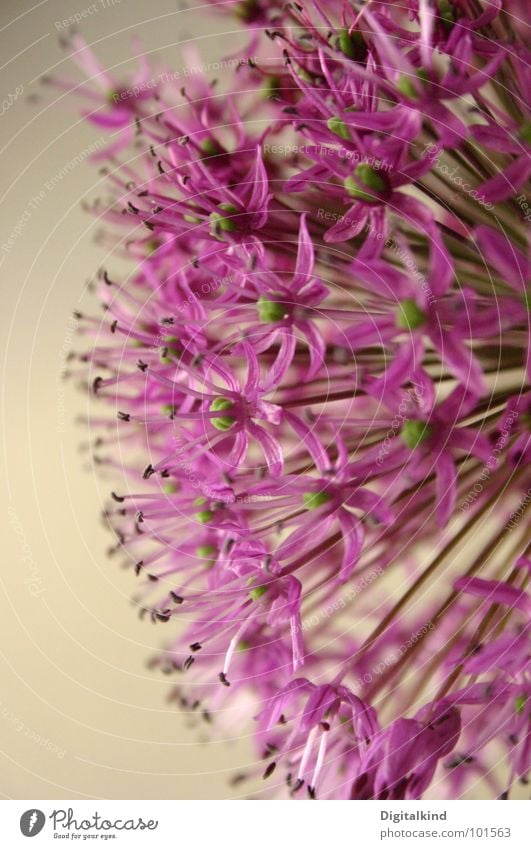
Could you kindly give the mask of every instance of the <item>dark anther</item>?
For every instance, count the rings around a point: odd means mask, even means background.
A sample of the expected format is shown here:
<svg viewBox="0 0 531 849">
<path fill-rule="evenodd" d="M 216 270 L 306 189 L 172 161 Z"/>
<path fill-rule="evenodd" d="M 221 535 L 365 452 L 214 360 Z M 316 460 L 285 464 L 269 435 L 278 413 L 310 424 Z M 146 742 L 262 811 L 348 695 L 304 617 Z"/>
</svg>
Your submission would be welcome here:
<svg viewBox="0 0 531 849">
<path fill-rule="evenodd" d="M 170 591 L 169 595 L 176 604 L 182 604 L 184 599 L 173 591 Z"/>
<path fill-rule="evenodd" d="M 140 371 L 145 372 L 148 368 L 148 364 L 139 359 L 137 362 L 137 367 L 138 367 Z"/>
<path fill-rule="evenodd" d="M 154 473 L 155 475 L 155 470 L 151 464 L 149 464 L 144 471 L 142 475 L 143 479 L 149 479 Z"/>
<path fill-rule="evenodd" d="M 278 724 L 284 725 L 287 724 L 287 721 L 283 713 L 281 715 L 278 720 Z"/>
<path fill-rule="evenodd" d="M 304 780 L 299 778 L 297 780 L 293 786 L 292 790 L 292 794 L 294 794 L 298 792 L 304 784 Z"/>
<path fill-rule="evenodd" d="M 82 318 L 82 313 L 76 310 L 76 311 L 73 312 L 73 317 L 78 320 Z"/>
<path fill-rule="evenodd" d="M 196 652 L 200 650 L 201 650 L 202 646 L 199 642 L 195 642 L 191 644 L 190 645 L 189 647 L 192 652 Z"/>
<path fill-rule="evenodd" d="M 210 723 L 211 721 L 211 715 L 208 710 L 204 709 L 202 713 L 202 716 L 205 722 Z"/>
<path fill-rule="evenodd" d="M 110 327 L 111 333 L 115 333 L 118 323 L 118 322 L 119 321 L 115 320 L 111 323 Z"/>
<path fill-rule="evenodd" d="M 117 415 L 118 419 L 127 422 L 131 421 L 130 420 L 130 414 L 129 414 L 125 412 L 119 411 Z"/>
<path fill-rule="evenodd" d="M 320 724 L 323 731 L 329 731 L 330 729 L 330 725 L 328 722 L 324 721 L 323 720 Z"/>
<path fill-rule="evenodd" d="M 110 279 L 106 270 L 104 270 L 103 273 L 103 279 L 106 285 L 110 285 L 108 286 L 114 285 L 112 281 Z"/>
<path fill-rule="evenodd" d="M 315 788 L 308 785 L 307 788 L 308 795 L 310 799 L 315 800 L 316 798 L 316 793 Z"/>
<path fill-rule="evenodd" d="M 163 478 L 167 478 L 170 477 L 170 472 L 166 469 L 162 471 L 160 476 Z"/>
<path fill-rule="evenodd" d="M 99 387 L 103 379 L 103 378 L 99 376 L 94 379 L 92 387 L 94 394 L 97 394 L 98 390 Z"/>
<path fill-rule="evenodd" d="M 157 619 L 162 622 L 167 622 L 171 619 L 171 615 L 169 611 L 161 611 L 163 612 L 158 612 L 155 614 Z"/>
<path fill-rule="evenodd" d="M 137 214 L 139 213 L 139 209 L 133 205 L 129 200 L 128 202 L 128 208 L 133 214 Z"/>
<path fill-rule="evenodd" d="M 137 522 L 142 523 L 143 523 L 144 519 L 144 516 L 142 511 L 139 511 L 136 518 Z"/>
<path fill-rule="evenodd" d="M 135 564 L 135 574 L 138 576 L 143 566 L 143 561 L 141 560 Z"/>
<path fill-rule="evenodd" d="M 160 174 L 163 175 L 166 173 L 163 168 L 160 160 L 157 161 L 157 166 Z"/>
<path fill-rule="evenodd" d="M 499 800 L 508 800 L 509 796 L 509 791 L 507 790 L 503 792 L 497 797 L 498 799 Z"/>
<path fill-rule="evenodd" d="M 137 193 L 137 196 L 140 197 L 145 197 L 149 195 L 149 193 L 147 189 Z"/>
<path fill-rule="evenodd" d="M 159 580 L 158 576 L 150 573 L 148 575 L 148 579 L 152 582 L 156 582 Z"/>
<path fill-rule="evenodd" d="M 155 225 L 150 222 L 145 220 L 144 223 L 144 224 L 148 230 L 153 231 L 155 230 Z"/>
<path fill-rule="evenodd" d="M 187 670 L 191 667 L 195 660 L 194 656 L 189 655 L 186 659 L 183 664 L 183 669 Z"/>
<path fill-rule="evenodd" d="M 113 491 L 111 491 L 111 496 L 116 502 L 121 503 L 125 501 L 125 498 L 118 495 Z"/>
<path fill-rule="evenodd" d="M 175 320 L 174 317 L 170 316 L 169 317 L 165 317 L 161 319 L 161 324 L 166 325 L 164 326 L 169 326 L 173 325 Z"/>
<path fill-rule="evenodd" d="M 268 766 L 264 772 L 262 777 L 265 779 L 269 778 L 273 773 L 276 767 L 276 762 L 272 761 Z"/>
<path fill-rule="evenodd" d="M 219 672 L 219 679 L 221 683 L 225 686 L 230 686 L 230 682 L 227 679 L 225 673 L 221 672 L 220 674 Z"/>
</svg>

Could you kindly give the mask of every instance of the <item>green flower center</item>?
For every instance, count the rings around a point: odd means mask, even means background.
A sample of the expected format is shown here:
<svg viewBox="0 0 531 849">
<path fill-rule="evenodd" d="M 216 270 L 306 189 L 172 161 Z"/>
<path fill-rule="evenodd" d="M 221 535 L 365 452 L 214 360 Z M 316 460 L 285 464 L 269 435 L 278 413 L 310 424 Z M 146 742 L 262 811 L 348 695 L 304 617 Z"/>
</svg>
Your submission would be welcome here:
<svg viewBox="0 0 531 849">
<path fill-rule="evenodd" d="M 169 495 L 174 494 L 178 491 L 179 487 L 178 486 L 175 482 L 169 482 L 165 484 L 164 483 L 163 490 L 164 492 Z"/>
<path fill-rule="evenodd" d="M 267 323 L 272 323 L 281 321 L 287 316 L 288 312 L 285 305 L 281 301 L 270 300 L 264 296 L 260 296 L 257 303 L 258 312 L 260 321 Z"/>
<path fill-rule="evenodd" d="M 439 0 L 438 4 L 439 12 L 442 24 L 447 29 L 451 29 L 455 21 L 455 16 L 451 4 L 448 0 Z"/>
<path fill-rule="evenodd" d="M 201 510 L 195 514 L 195 518 L 202 524 L 208 523 L 213 517 L 213 512 L 209 509 L 204 509 L 206 510 Z M 206 497 L 200 496 L 193 502 L 194 506 L 201 507 L 207 503 Z"/>
<path fill-rule="evenodd" d="M 217 140 L 211 137 L 207 137 L 201 142 L 199 146 L 203 157 L 215 156 L 223 153 L 223 149 Z"/>
<path fill-rule="evenodd" d="M 519 136 L 521 140 L 525 142 L 526 144 L 531 145 L 531 120 L 529 120 L 524 122 L 520 128 L 519 132 Z"/>
<path fill-rule="evenodd" d="M 367 56 L 368 50 L 362 35 L 358 30 L 350 32 L 346 29 L 340 31 L 337 41 L 337 46 L 344 56 L 354 61 L 363 62 Z"/>
<path fill-rule="evenodd" d="M 267 590 L 267 586 L 258 586 L 250 590 L 249 595 L 253 601 L 256 601 L 265 594 Z"/>
<path fill-rule="evenodd" d="M 212 212 L 210 215 L 211 227 L 210 231 L 211 235 L 220 240 L 222 240 L 222 232 L 233 232 L 237 230 L 237 224 L 230 216 L 235 214 L 239 211 L 233 204 L 227 203 L 223 203 L 218 206 L 222 212 Z M 230 214 L 229 216 L 223 214 L 223 212 Z"/>
<path fill-rule="evenodd" d="M 304 505 L 307 510 L 314 510 L 318 508 L 331 500 L 331 496 L 327 492 L 321 491 L 319 492 L 311 492 L 303 494 L 303 501 Z"/>
<path fill-rule="evenodd" d="M 227 431 L 235 423 L 236 419 L 232 416 L 224 415 L 226 416 L 215 417 L 211 419 L 212 426 L 221 431 Z M 226 398 L 222 397 L 218 397 L 211 403 L 210 408 L 211 411 L 225 411 L 233 409 L 234 405 L 233 402 Z"/>
<path fill-rule="evenodd" d="M 426 315 L 419 307 L 414 299 L 404 299 L 399 305 L 396 317 L 396 324 L 398 328 L 409 330 L 413 330 L 423 325 L 426 320 Z"/>
<path fill-rule="evenodd" d="M 417 70 L 414 76 L 403 74 L 399 76 L 396 85 L 398 90 L 407 97 L 412 100 L 419 100 L 421 96 L 421 86 L 417 85 L 420 83 L 424 86 L 428 83 L 428 79 L 426 71 L 422 68 Z"/>
<path fill-rule="evenodd" d="M 353 176 L 347 177 L 343 183 L 349 195 L 353 198 L 371 203 L 379 203 L 381 199 L 378 195 L 389 190 L 389 185 L 387 179 L 368 163 L 361 163 L 355 168 Z"/>
<path fill-rule="evenodd" d="M 281 89 L 281 78 L 273 75 L 266 79 L 262 88 L 263 96 L 267 99 L 272 98 L 278 96 Z"/>
<path fill-rule="evenodd" d="M 255 17 L 259 14 L 260 8 L 258 0 L 243 0 L 235 5 L 233 11 L 237 18 L 246 23 L 252 22 Z"/>
<path fill-rule="evenodd" d="M 203 558 L 210 558 L 212 554 L 214 554 L 216 550 L 215 546 L 211 545 L 204 545 L 196 548 L 195 552 L 196 556 Z"/>
<path fill-rule="evenodd" d="M 525 706 L 527 702 L 527 697 L 525 694 L 521 694 L 516 698 L 515 703 L 515 711 L 520 714 L 524 711 Z"/>
<path fill-rule="evenodd" d="M 346 140 L 351 140 L 351 136 L 349 130 L 347 126 L 340 118 L 336 116 L 331 116 L 327 121 L 327 126 L 330 131 L 342 138 Z"/>
<path fill-rule="evenodd" d="M 401 431 L 401 436 L 407 447 L 413 450 L 426 441 L 431 435 L 433 431 L 432 427 L 422 420 L 412 419 L 405 422 Z"/>
<path fill-rule="evenodd" d="M 174 336 L 166 336 L 162 339 L 164 346 L 161 351 L 160 358 L 161 363 L 170 364 L 175 360 L 180 358 L 182 351 L 179 345 L 179 339 Z"/>
</svg>

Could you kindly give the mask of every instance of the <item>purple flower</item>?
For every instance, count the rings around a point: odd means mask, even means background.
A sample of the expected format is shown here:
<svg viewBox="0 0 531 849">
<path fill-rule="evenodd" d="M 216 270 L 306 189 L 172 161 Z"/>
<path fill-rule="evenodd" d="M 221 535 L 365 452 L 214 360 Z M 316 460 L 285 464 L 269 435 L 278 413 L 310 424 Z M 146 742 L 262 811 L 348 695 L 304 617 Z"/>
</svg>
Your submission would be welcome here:
<svg viewBox="0 0 531 849">
<path fill-rule="evenodd" d="M 172 679 L 170 699 L 209 722 L 229 716 L 229 725 L 252 729 L 264 779 L 283 776 L 263 793 L 324 799 L 419 799 L 426 795 L 507 797 L 529 771 L 529 549 L 525 531 L 530 500 L 529 277 L 525 196 L 512 197 L 528 174 L 529 77 L 521 31 L 510 23 L 515 4 L 498 0 L 480 11 L 460 1 L 339 5 L 328 0 L 283 5 L 255 1 L 212 5 L 234 13 L 248 34 L 247 45 L 221 93 L 203 73 L 192 74 L 185 86 L 141 60 L 135 77 L 115 80 L 77 35 L 70 42 L 72 57 L 90 78 L 87 83 L 53 80 L 60 90 L 76 89 L 83 117 L 110 133 L 108 187 L 111 204 L 93 204 L 102 228 L 100 239 L 121 272 L 101 270 L 97 286 L 104 315 L 77 314 L 82 345 L 69 359 L 69 373 L 89 386 L 91 434 L 98 467 L 117 482 L 104 514 L 117 539 L 108 554 L 122 554 L 136 574 L 138 613 L 170 634 L 152 665 Z M 507 31 L 512 49 L 499 39 Z"/>
</svg>

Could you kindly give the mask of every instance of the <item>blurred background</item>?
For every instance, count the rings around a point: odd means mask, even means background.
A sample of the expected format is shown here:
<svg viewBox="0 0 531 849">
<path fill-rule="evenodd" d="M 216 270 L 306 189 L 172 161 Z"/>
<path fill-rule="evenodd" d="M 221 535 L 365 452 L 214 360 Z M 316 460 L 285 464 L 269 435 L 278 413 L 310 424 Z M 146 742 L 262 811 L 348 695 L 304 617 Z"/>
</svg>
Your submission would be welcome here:
<svg viewBox="0 0 531 849">
<path fill-rule="evenodd" d="M 160 56 L 175 69 L 183 68 L 182 44 L 194 42 L 206 64 L 238 48 L 238 35 L 224 32 L 231 20 L 214 14 L 209 4 L 190 9 L 174 0 L 96 0 L 91 4 L 83 0 L 1 0 L 0 15 L 2 68 L 1 107 L 2 227 L 0 257 L 2 287 L 2 468 L 3 567 L 0 573 L 2 604 L 0 651 L 0 792 L 4 798 L 36 799 L 73 798 L 227 798 L 250 789 L 230 786 L 228 779 L 255 759 L 248 739 L 239 736 L 236 722 L 230 739 L 218 740 L 220 730 L 197 725 L 185 711 L 166 701 L 172 684 L 157 671 L 149 671 L 146 662 L 168 634 L 139 618 L 129 600 L 134 589 L 133 573 L 104 555 L 112 540 L 99 517 L 111 485 L 93 474 L 90 455 L 79 450 L 88 433 L 76 420 L 86 411 L 87 398 L 61 377 L 69 350 L 77 345 L 73 310 L 94 309 L 87 285 L 105 259 L 103 249 L 93 244 L 96 222 L 80 205 L 103 190 L 97 168 L 86 161 L 87 150 L 98 139 L 98 131 L 81 123 L 71 101 L 62 98 L 41 83 L 42 75 L 74 74 L 59 44 L 68 17 L 82 16 L 78 29 L 117 76 L 131 68 L 131 38 L 137 33 L 148 57 Z"/>
</svg>

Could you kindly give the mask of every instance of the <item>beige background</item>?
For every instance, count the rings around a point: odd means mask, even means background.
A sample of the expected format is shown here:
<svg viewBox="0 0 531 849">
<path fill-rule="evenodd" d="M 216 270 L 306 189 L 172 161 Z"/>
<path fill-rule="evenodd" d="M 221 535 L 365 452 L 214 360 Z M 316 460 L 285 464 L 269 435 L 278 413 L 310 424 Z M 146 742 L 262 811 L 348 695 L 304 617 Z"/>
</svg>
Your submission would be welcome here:
<svg viewBox="0 0 531 849">
<path fill-rule="evenodd" d="M 97 171 L 87 163 L 75 167 L 50 191 L 44 185 L 99 135 L 97 130 L 81 125 L 66 105 L 49 108 L 51 93 L 38 83 L 43 73 L 69 71 L 58 43 L 56 22 L 91 5 L 85 2 L 1 0 L 0 37 L 2 64 L 1 100 L 2 232 L 0 243 L 4 245 L 22 214 L 26 217 L 24 228 L 9 251 L 0 250 L 2 290 L 2 479 L 3 483 L 0 648 L 0 794 L 6 798 L 221 798 L 235 794 L 227 778 L 254 758 L 247 738 L 210 743 L 204 729 L 190 730 L 190 718 L 164 702 L 170 687 L 168 679 L 146 668 L 145 661 L 168 632 L 139 621 L 130 603 L 134 576 L 104 555 L 111 540 L 97 517 L 111 485 L 93 476 L 89 458 L 77 448 L 87 433 L 74 421 L 87 404 L 84 396 L 59 380 L 67 352 L 74 343 L 70 313 L 89 304 L 84 285 L 103 260 L 103 251 L 93 245 L 93 219 L 80 209 L 80 199 L 98 195 Z M 99 8 L 81 26 L 83 34 L 118 75 L 127 69 L 132 34 L 139 31 L 147 52 L 155 50 L 178 68 L 184 66 L 178 43 L 195 36 L 204 58 L 225 55 L 231 42 L 220 34 L 228 19 L 219 19 L 207 5 L 199 12 L 179 11 L 176 0 L 122 0 L 95 1 Z M 23 86 L 23 93 L 7 109 L 5 100 Z"/>
</svg>

